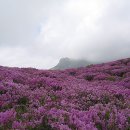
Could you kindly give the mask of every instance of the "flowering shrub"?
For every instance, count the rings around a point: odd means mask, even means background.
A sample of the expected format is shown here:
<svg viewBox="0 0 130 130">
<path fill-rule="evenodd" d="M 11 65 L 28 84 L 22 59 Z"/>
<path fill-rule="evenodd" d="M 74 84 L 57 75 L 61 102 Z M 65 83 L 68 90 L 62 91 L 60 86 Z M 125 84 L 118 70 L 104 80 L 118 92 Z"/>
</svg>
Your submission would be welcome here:
<svg viewBox="0 0 130 130">
<path fill-rule="evenodd" d="M 18 68 L 0 67 L 0 130 L 130 130 L 130 58 L 124 59 L 113 62 L 95 65 L 91 65 L 88 67 L 58 71 L 59 70 L 39 70 L 31 68 Z"/>
</svg>

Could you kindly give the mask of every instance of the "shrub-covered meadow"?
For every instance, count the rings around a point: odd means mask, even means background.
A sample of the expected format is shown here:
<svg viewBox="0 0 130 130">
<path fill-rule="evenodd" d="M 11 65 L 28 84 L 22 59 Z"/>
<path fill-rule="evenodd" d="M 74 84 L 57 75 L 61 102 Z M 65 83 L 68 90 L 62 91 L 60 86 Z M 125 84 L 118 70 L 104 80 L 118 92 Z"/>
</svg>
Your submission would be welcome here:
<svg viewBox="0 0 130 130">
<path fill-rule="evenodd" d="M 83 68 L 63 70 L 61 71 L 55 70 L 40 70 L 32 68 L 14 68 L 4 67 L 0 66 L 0 130 L 130 130 L 130 58 L 126 58 L 128 59 L 124 59 L 112 62 L 102 64 L 92 65 Z"/>
</svg>

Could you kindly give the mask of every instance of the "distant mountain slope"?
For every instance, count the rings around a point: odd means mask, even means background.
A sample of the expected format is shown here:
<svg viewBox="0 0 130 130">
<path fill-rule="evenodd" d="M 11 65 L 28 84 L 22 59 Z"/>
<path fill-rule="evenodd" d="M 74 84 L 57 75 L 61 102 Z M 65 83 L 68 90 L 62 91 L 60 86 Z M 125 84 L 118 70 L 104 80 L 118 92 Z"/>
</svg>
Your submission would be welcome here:
<svg viewBox="0 0 130 130">
<path fill-rule="evenodd" d="M 74 68 L 84 67 L 91 64 L 91 63 L 85 60 L 79 59 L 81 60 L 77 60 L 68 58 L 61 58 L 59 62 L 55 67 L 51 68 L 53 70 L 61 70 L 65 69 Z"/>
</svg>

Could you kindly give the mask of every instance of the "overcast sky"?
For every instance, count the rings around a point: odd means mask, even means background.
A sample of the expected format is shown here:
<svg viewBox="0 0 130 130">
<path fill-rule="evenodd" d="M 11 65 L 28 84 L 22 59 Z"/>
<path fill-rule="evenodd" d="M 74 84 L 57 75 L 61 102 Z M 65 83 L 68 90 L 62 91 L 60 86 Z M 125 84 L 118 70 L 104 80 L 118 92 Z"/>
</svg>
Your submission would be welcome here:
<svg viewBox="0 0 130 130">
<path fill-rule="evenodd" d="M 0 0 L 0 65 L 7 66 L 28 67 L 32 67 L 46 69 L 50 68 L 56 65 L 61 57 L 80 58 L 89 60 L 94 61 L 104 61 L 104 62 L 123 58 L 130 57 L 130 0 Z"/>
</svg>

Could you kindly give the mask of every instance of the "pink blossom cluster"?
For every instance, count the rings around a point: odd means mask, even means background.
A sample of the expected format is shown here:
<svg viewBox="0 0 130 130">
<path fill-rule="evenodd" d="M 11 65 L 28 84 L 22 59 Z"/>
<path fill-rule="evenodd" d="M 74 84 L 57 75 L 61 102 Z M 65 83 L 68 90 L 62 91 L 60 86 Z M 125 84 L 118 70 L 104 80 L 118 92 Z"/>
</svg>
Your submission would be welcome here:
<svg viewBox="0 0 130 130">
<path fill-rule="evenodd" d="M 32 68 L 14 68 L 4 67 L 0 66 L 0 130 L 130 130 L 130 58 L 126 58 L 128 59 L 124 59 L 112 62 L 88 66 L 83 68 L 62 70 L 40 70 Z"/>
</svg>

